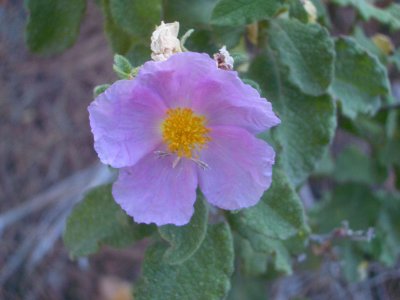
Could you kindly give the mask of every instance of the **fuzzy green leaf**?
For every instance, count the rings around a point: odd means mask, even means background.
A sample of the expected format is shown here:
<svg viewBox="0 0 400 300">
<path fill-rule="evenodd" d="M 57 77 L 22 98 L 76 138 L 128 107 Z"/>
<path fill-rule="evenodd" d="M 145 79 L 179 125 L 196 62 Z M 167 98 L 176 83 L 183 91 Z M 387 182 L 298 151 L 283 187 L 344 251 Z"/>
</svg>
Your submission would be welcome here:
<svg viewBox="0 0 400 300">
<path fill-rule="evenodd" d="M 215 7 L 212 16 L 212 24 L 216 25 L 231 26 L 249 24 L 260 20 L 269 18 L 273 16 L 282 8 L 282 4 L 280 0 L 220 0 Z"/>
<path fill-rule="evenodd" d="M 316 24 L 304 24 L 297 20 L 282 19 L 271 22 L 268 32 L 270 46 L 277 54 L 277 58 L 282 66 L 285 66 L 289 71 L 288 78 L 292 83 L 300 88 L 306 94 L 317 96 L 324 94 L 331 82 L 333 77 L 333 65 L 334 55 L 333 48 L 334 46 L 327 30 Z"/>
<path fill-rule="evenodd" d="M 385 180 L 387 175 L 386 168 L 380 166 L 377 160 L 373 159 L 362 152 L 355 146 L 351 146 L 344 149 L 337 157 L 334 169 L 333 177 L 339 182 L 356 182 L 368 184 L 374 184 L 381 183 Z"/>
<path fill-rule="evenodd" d="M 389 94 L 389 84 L 388 75 L 385 67 L 380 63 L 378 59 L 360 46 L 352 38 L 338 38 L 335 44 L 336 53 L 335 70 L 335 75 L 331 90 L 334 97 L 340 100 L 342 104 L 343 113 L 350 118 L 355 118 L 358 114 L 367 113 L 374 114 L 379 108 L 381 104 L 380 97 Z"/>
<path fill-rule="evenodd" d="M 166 247 L 163 245 L 156 245 L 148 249 L 144 260 L 143 269 L 143 276 L 136 289 L 135 299 L 140 300 L 170 300 L 193 299 L 204 299 L 211 300 L 224 299 L 230 287 L 230 278 L 233 272 L 234 255 L 233 246 L 233 242 L 231 232 L 227 224 L 209 225 L 206 237 L 198 251 L 191 257 L 183 263 L 178 265 L 171 265 L 164 262 L 163 257 Z"/>
<path fill-rule="evenodd" d="M 95 87 L 93 91 L 94 97 L 96 97 L 101 94 L 109 87 L 110 87 L 110 84 L 101 84 L 103 85 L 99 85 Z"/>
<path fill-rule="evenodd" d="M 268 256 L 266 253 L 260 252 L 255 251 L 248 240 L 238 235 L 235 238 L 235 245 L 237 245 L 237 253 L 241 260 L 242 265 L 241 270 L 245 275 L 250 276 L 258 276 L 264 274 L 267 270 Z"/>
<path fill-rule="evenodd" d="M 233 227 L 241 236 L 249 241 L 251 246 L 255 252 L 260 254 L 254 258 L 262 259 L 261 253 L 273 255 L 275 269 L 286 274 L 292 273 L 290 255 L 281 240 L 287 239 L 297 234 L 304 234 L 308 229 L 305 220 L 303 207 L 297 194 L 292 187 L 284 174 L 279 168 L 275 167 L 272 186 L 266 192 L 261 200 L 256 206 L 244 210 L 236 214 L 229 215 L 229 220 Z M 249 267 L 249 261 L 245 260 L 245 261 Z"/>
<path fill-rule="evenodd" d="M 26 31 L 26 39 L 29 49 L 33 52 L 47 55 L 61 52 L 72 45 L 75 41 L 79 33 L 80 24 L 85 10 L 86 4 L 86 0 L 55 0 L 51 1 L 41 0 L 26 0 L 26 6 L 29 12 L 29 16 Z"/>
<path fill-rule="evenodd" d="M 76 206 L 67 220 L 66 229 L 64 233 L 64 242 L 73 257 L 84 256 L 97 252 L 102 245 L 109 245 L 115 247 L 125 247 L 151 233 L 155 229 L 151 226 L 143 225 L 139 225 L 133 222 L 131 217 L 127 216 L 123 210 L 115 202 L 111 193 L 111 186 L 107 185 L 96 188 L 87 194 L 84 200 Z"/>
<path fill-rule="evenodd" d="M 370 243 L 350 241 L 340 246 L 343 257 L 346 261 L 347 266 L 345 271 L 348 278 L 354 280 L 358 277 L 356 268 L 362 256 L 368 256 L 387 265 L 391 265 L 395 263 L 400 252 L 400 224 L 398 216 L 400 212 L 400 195 L 395 193 L 390 193 L 383 191 L 373 191 L 364 185 L 356 184 L 347 184 L 336 187 L 333 192 L 328 195 L 326 200 L 313 208 L 309 215 L 314 226 L 316 232 L 326 233 L 340 226 L 343 220 L 348 220 L 351 229 L 356 230 L 367 230 L 370 226 L 375 229 L 376 236 Z"/>
<path fill-rule="evenodd" d="M 171 264 L 178 264 L 187 260 L 197 251 L 204 239 L 207 231 L 208 215 L 208 209 L 202 197 L 198 197 L 195 206 L 195 212 L 189 224 L 182 226 L 166 225 L 158 228 L 160 234 L 162 238 L 169 242 L 171 246 L 166 251 L 164 255 L 164 261 Z"/>
<path fill-rule="evenodd" d="M 400 5 L 394 3 L 387 7 L 383 9 L 378 7 L 371 3 L 365 0 L 334 0 L 333 2 L 342 6 L 346 6 L 350 5 L 357 9 L 357 10 L 363 18 L 365 20 L 375 19 L 376 20 L 391 27 L 394 30 L 400 30 Z"/>
<path fill-rule="evenodd" d="M 179 21 L 181 29 L 182 30 L 181 35 L 187 30 L 192 28 L 198 30 L 200 26 L 203 28 L 209 24 L 211 16 L 211 14 L 217 0 L 169 0 L 163 2 L 164 14 L 164 20 L 170 22 Z"/>
<path fill-rule="evenodd" d="M 268 238 L 286 239 L 305 229 L 306 227 L 303 207 L 297 194 L 288 181 L 283 171 L 275 166 L 271 188 L 266 191 L 258 204 L 253 207 L 243 210 L 239 213 L 230 215 L 230 220 L 235 228 L 244 236 L 249 236 L 248 232 L 254 231 Z"/>
<path fill-rule="evenodd" d="M 114 52 L 123 55 L 127 53 L 136 41 L 136 39 L 119 26 L 115 21 L 112 15 L 110 5 L 110 0 L 101 0 L 101 5 L 105 20 L 104 24 L 104 28 L 108 38 L 110 44 Z"/>
<path fill-rule="evenodd" d="M 113 69 L 116 73 L 120 79 L 131 79 L 131 75 L 133 67 L 132 66 L 128 59 L 123 56 L 119 54 L 115 54 L 114 56 L 114 60 Z"/>
<path fill-rule="evenodd" d="M 125 31 L 133 36 L 143 39 L 148 42 L 150 41 L 150 36 L 156 25 L 159 25 L 161 20 L 161 0 L 110 0 L 110 7 L 112 16 L 116 24 Z"/>
</svg>

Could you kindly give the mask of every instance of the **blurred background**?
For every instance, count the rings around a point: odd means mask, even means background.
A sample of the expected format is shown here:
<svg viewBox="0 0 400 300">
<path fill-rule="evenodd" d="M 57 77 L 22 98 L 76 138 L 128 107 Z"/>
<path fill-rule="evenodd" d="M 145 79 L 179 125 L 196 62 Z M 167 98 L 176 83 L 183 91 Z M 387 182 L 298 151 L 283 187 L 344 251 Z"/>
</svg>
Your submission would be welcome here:
<svg viewBox="0 0 400 300">
<path fill-rule="evenodd" d="M 23 1 L 0 0 L 0 218 L 0 299 L 105 299 L 132 299 L 130 283 L 139 276 L 145 241 L 124 250 L 116 250 L 105 247 L 98 254 L 74 261 L 70 259 L 61 239 L 66 217 L 83 192 L 90 186 L 109 180 L 111 176 L 104 167 L 100 166 L 94 150 L 88 120 L 87 106 L 93 100 L 93 86 L 117 80 L 112 70 L 113 55 L 103 30 L 103 17 L 99 8 L 93 1 L 89 1 L 77 41 L 73 46 L 60 55 L 48 57 L 33 55 L 27 50 L 24 40 L 24 33 L 27 17 Z M 335 263 L 330 262 L 315 271 L 297 270 L 294 275 L 269 282 L 268 296 L 259 294 L 250 299 L 400 299 L 400 265 L 389 270 L 377 264 L 375 271 L 379 275 L 372 281 L 349 284 L 344 281 Z M 348 33 L 355 14 L 352 8 L 332 8 L 329 12 L 333 21 L 335 34 Z M 400 99 L 399 73 L 392 72 L 393 94 Z M 372 21 L 364 28 L 371 35 L 378 30 L 378 25 Z M 334 149 L 350 139 L 339 133 L 335 142 Z M 400 38 L 399 33 L 391 35 L 393 42 L 399 46 Z M 304 298 L 294 298 L 294 295 L 304 295 Z"/>
<path fill-rule="evenodd" d="M 64 227 L 65 218 L 86 185 L 97 178 L 102 179 L 97 157 L 93 149 L 93 143 L 88 121 L 87 105 L 93 100 L 93 86 L 116 80 L 112 67 L 113 56 L 104 34 L 101 10 L 90 0 L 77 42 L 63 54 L 51 57 L 41 57 L 30 53 L 25 45 L 24 36 L 27 15 L 22 1 L 2 0 L 0 5 L 0 198 L 0 299 L 130 299 L 130 285 L 124 281 L 134 279 L 138 272 L 142 251 L 137 248 L 117 251 L 105 248 L 99 255 L 73 262 L 69 258 L 60 238 Z"/>
</svg>

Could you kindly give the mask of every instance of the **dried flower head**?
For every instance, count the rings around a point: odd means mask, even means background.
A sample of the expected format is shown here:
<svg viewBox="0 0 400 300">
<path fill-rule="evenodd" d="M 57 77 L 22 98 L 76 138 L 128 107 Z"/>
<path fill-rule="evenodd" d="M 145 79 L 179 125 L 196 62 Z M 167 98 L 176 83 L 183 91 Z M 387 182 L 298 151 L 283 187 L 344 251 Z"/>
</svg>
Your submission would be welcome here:
<svg viewBox="0 0 400 300">
<path fill-rule="evenodd" d="M 302 0 L 303 6 L 306 12 L 307 12 L 308 18 L 308 22 L 311 23 L 315 23 L 317 20 L 317 10 L 315 6 L 311 0 Z"/>
<path fill-rule="evenodd" d="M 219 68 L 225 70 L 233 70 L 234 60 L 228 51 L 227 52 L 226 46 L 223 46 L 219 51 L 219 53 L 214 54 L 214 60 L 216 61 L 218 69 Z"/>
<path fill-rule="evenodd" d="M 180 44 L 180 40 L 178 39 L 179 27 L 179 22 L 165 23 L 162 21 L 160 27 L 159 25 L 152 34 L 151 39 L 151 48 L 152 52 L 151 56 L 153 60 L 158 61 L 163 61 L 168 59 L 172 55 L 179 52 L 182 52 Z"/>
</svg>

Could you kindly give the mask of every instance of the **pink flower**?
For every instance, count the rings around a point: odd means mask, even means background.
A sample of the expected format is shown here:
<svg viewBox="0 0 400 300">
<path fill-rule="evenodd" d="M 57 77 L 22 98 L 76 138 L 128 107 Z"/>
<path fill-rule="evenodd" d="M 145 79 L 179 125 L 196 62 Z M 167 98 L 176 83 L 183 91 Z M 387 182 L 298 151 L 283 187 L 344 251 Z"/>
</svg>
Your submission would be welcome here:
<svg viewBox="0 0 400 300">
<path fill-rule="evenodd" d="M 143 65 L 135 79 L 117 81 L 89 105 L 90 122 L 95 142 L 94 146 L 102 162 L 116 168 L 120 168 L 119 179 L 113 184 L 113 195 L 116 201 L 136 222 L 147 223 L 184 225 L 188 223 L 194 211 L 193 205 L 196 199 L 196 190 L 198 185 L 208 202 L 222 209 L 235 210 L 255 205 L 270 185 L 275 154 L 273 149 L 263 141 L 253 136 L 281 122 L 272 111 L 271 104 L 252 87 L 243 83 L 235 72 L 218 69 L 214 61 L 208 55 L 190 52 L 176 53 L 164 62 L 148 62 Z"/>
</svg>

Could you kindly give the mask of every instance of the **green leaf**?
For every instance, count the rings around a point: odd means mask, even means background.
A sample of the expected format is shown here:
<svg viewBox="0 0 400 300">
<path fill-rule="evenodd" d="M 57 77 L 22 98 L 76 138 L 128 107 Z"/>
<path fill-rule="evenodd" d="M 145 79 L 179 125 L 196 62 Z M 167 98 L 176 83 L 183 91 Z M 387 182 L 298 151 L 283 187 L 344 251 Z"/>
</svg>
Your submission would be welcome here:
<svg viewBox="0 0 400 300">
<path fill-rule="evenodd" d="M 282 4 L 280 0 L 219 0 L 213 11 L 212 16 L 212 24 L 217 25 L 229 26 L 233 26 L 253 23 L 253 22 L 265 19 L 272 17 L 282 8 Z"/>
<path fill-rule="evenodd" d="M 283 244 L 282 242 L 278 241 L 274 241 L 273 246 L 274 244 L 274 251 L 275 255 L 274 260 L 274 264 L 275 270 L 276 270 L 285 274 L 288 275 L 292 274 L 292 264 L 290 254 L 287 249 Z"/>
<path fill-rule="evenodd" d="M 110 0 L 102 0 L 101 3 L 102 9 L 105 19 L 104 27 L 110 44 L 114 52 L 118 53 L 123 55 L 127 53 L 132 46 L 136 39 L 125 31 L 119 26 L 116 23 L 111 13 L 110 6 Z"/>
<path fill-rule="evenodd" d="M 334 3 L 344 6 L 350 5 L 354 7 L 360 14 L 364 20 L 374 19 L 382 23 L 387 25 L 394 30 L 400 30 L 400 5 L 394 3 L 387 7 L 383 9 L 377 7 L 373 4 L 365 0 L 333 0 Z"/>
<path fill-rule="evenodd" d="M 111 192 L 111 186 L 107 185 L 96 188 L 87 194 L 84 200 L 76 206 L 67 220 L 66 229 L 64 233 L 64 242 L 73 257 L 84 256 L 97 252 L 102 245 L 109 245 L 115 247 L 125 247 L 149 234 L 153 231 L 153 227 L 145 225 L 139 225 L 133 222 L 131 217 L 127 216 L 123 210 L 114 202 Z"/>
<path fill-rule="evenodd" d="M 378 198 L 379 198 L 382 204 L 383 208 L 380 212 L 378 222 L 378 233 L 381 238 L 381 248 L 379 254 L 379 260 L 388 266 L 392 266 L 396 263 L 398 256 L 400 253 L 400 222 L 399 218 L 400 210 L 400 194 L 393 195 L 383 192 L 378 194 Z"/>
<path fill-rule="evenodd" d="M 356 282 L 360 280 L 360 273 L 359 268 L 361 264 L 362 266 L 363 252 L 353 246 L 351 241 L 345 241 L 341 246 L 340 250 L 340 254 L 342 258 L 341 266 L 342 264 L 343 273 L 346 279 L 351 282 Z"/>
<path fill-rule="evenodd" d="M 245 300 L 243 299 L 252 300 L 266 300 L 267 290 L 267 286 L 266 282 L 264 278 L 257 278 L 245 276 L 241 276 L 240 272 L 236 272 L 232 280 L 232 288 L 228 295 L 227 300 Z"/>
<path fill-rule="evenodd" d="M 252 234 L 256 233 L 261 235 L 265 238 L 280 239 L 287 239 L 299 232 L 307 230 L 307 226 L 305 222 L 305 217 L 302 204 L 297 194 L 282 171 L 275 165 L 272 183 L 271 187 L 266 191 L 258 204 L 253 207 L 243 210 L 238 213 L 229 215 L 229 219 L 235 229 L 243 236 L 252 241 Z M 258 246 L 252 243 L 255 250 L 260 251 Z"/>
<path fill-rule="evenodd" d="M 400 224 L 398 216 L 400 212 L 400 195 L 386 192 L 387 191 L 373 191 L 369 189 L 364 185 L 356 184 L 347 184 L 336 187 L 326 200 L 312 209 L 309 215 L 312 221 L 315 225 L 315 232 L 326 233 L 339 226 L 343 220 L 348 220 L 351 229 L 356 230 L 365 230 L 370 227 L 375 227 L 376 237 L 369 243 L 365 242 L 349 241 L 339 244 L 343 258 L 346 262 L 345 274 L 349 279 L 356 280 L 358 276 L 356 268 L 360 263 L 361 257 L 368 257 L 372 260 L 378 260 L 387 265 L 391 265 L 395 263 L 400 252 Z"/>
<path fill-rule="evenodd" d="M 366 186 L 359 184 L 345 184 L 337 187 L 333 191 L 324 202 L 312 209 L 310 215 L 318 227 L 317 232 L 326 233 L 330 232 L 334 228 L 340 227 L 343 220 L 348 220 L 351 229 L 360 230 L 365 230 L 376 223 L 377 218 L 380 208 L 379 203 L 376 198 Z"/>
<path fill-rule="evenodd" d="M 307 94 L 317 96 L 324 94 L 331 82 L 333 77 L 334 46 L 327 30 L 316 24 L 304 24 L 296 20 L 280 19 L 271 22 L 268 32 L 269 42 L 272 49 L 276 52 L 280 65 L 285 66 L 289 71 L 289 80 Z"/>
<path fill-rule="evenodd" d="M 307 13 L 301 0 L 290 0 L 289 3 L 289 10 L 290 18 L 295 18 L 299 20 L 304 23 L 308 23 L 308 20 L 309 18 Z"/>
<path fill-rule="evenodd" d="M 259 82 L 268 100 L 272 102 L 274 110 L 278 112 L 281 122 L 274 132 L 276 139 L 282 148 L 280 156 L 286 174 L 292 183 L 297 185 L 304 181 L 307 177 L 314 169 L 319 160 L 323 157 L 333 137 L 336 126 L 336 110 L 333 102 L 329 95 L 324 95 L 316 97 L 305 94 L 288 81 L 286 72 L 278 63 L 272 52 L 268 51 L 254 60 L 250 67 L 249 75 L 254 80 Z"/>
<path fill-rule="evenodd" d="M 351 146 L 344 149 L 337 157 L 333 177 L 339 182 L 356 182 L 368 184 L 378 184 L 383 183 L 387 175 L 386 168 L 379 166 L 378 161 L 368 156 L 362 152 L 355 146 Z"/>
<path fill-rule="evenodd" d="M 358 44 L 358 45 L 369 52 L 371 56 L 376 56 L 384 66 L 387 62 L 387 57 L 385 53 L 383 53 L 373 41 L 372 39 L 365 34 L 363 28 L 358 26 L 356 26 L 353 32 L 353 37 Z"/>
<path fill-rule="evenodd" d="M 140 300 L 169 300 L 192 299 L 204 299 L 211 300 L 223 299 L 227 293 L 230 287 L 230 278 L 233 272 L 234 254 L 231 232 L 227 224 L 217 224 L 208 226 L 207 234 L 200 248 L 192 257 L 181 264 L 177 265 L 169 265 L 163 261 L 163 257 L 165 250 L 165 246 L 161 245 L 156 245 L 147 250 L 143 266 L 143 276 L 136 289 L 135 299 Z"/>
<path fill-rule="evenodd" d="M 111 84 L 101 84 L 103 85 L 99 85 L 95 87 L 93 91 L 94 97 L 96 97 L 104 92 L 110 85 Z"/>
<path fill-rule="evenodd" d="M 125 31 L 130 34 L 146 41 L 150 44 L 150 36 L 156 25 L 159 25 L 161 20 L 161 0 L 110 0 L 110 7 L 112 16 L 116 24 Z"/>
<path fill-rule="evenodd" d="M 117 54 L 114 55 L 114 59 L 113 70 L 115 71 L 119 78 L 124 79 L 131 79 L 131 75 L 133 67 L 132 66 L 128 59 L 121 55 Z"/>
<path fill-rule="evenodd" d="M 168 0 L 163 2 L 163 6 L 164 10 L 163 12 L 165 21 L 170 22 L 179 21 L 180 23 L 181 34 L 184 34 L 187 30 L 192 28 L 197 30 L 201 28 L 205 28 L 209 23 L 211 18 L 211 14 L 217 0 Z"/>
<path fill-rule="evenodd" d="M 370 55 L 368 51 L 359 46 L 352 38 L 338 38 L 335 44 L 336 53 L 335 70 L 335 75 L 331 90 L 333 96 L 341 101 L 343 112 L 346 116 L 354 119 L 357 115 L 366 113 L 373 114 L 379 109 L 381 102 L 380 97 L 389 94 L 389 84 L 388 75 L 386 69 L 375 56 Z"/>
<path fill-rule="evenodd" d="M 332 26 L 329 13 L 327 9 L 327 5 L 324 2 L 324 0 L 311 0 L 317 9 L 318 21 L 318 22 L 326 27 L 331 28 Z"/>
<path fill-rule="evenodd" d="M 400 47 L 389 59 L 390 63 L 394 65 L 399 72 L 400 70 Z"/>
<path fill-rule="evenodd" d="M 272 184 L 270 188 L 264 195 L 259 203 L 255 206 L 244 210 L 238 213 L 229 215 L 228 218 L 233 227 L 241 236 L 249 241 L 252 248 L 256 255 L 245 260 L 246 267 L 252 271 L 257 270 L 252 267 L 253 259 L 257 259 L 262 263 L 262 253 L 266 254 L 273 255 L 275 269 L 289 275 L 292 272 L 290 255 L 281 240 L 289 238 L 297 234 L 304 234 L 308 229 L 305 220 L 303 207 L 297 194 L 291 186 L 283 172 L 275 166 Z"/>
<path fill-rule="evenodd" d="M 162 238 L 169 242 L 171 246 L 166 251 L 164 255 L 164 262 L 171 264 L 178 264 L 182 263 L 191 257 L 199 248 L 205 237 L 207 231 L 208 215 L 208 209 L 202 197 L 198 197 L 195 206 L 195 212 L 189 224 L 182 226 L 166 225 L 158 228 L 160 234 Z"/>
<path fill-rule="evenodd" d="M 117 68 L 122 72 L 125 74 L 130 74 L 132 70 L 132 66 L 128 59 L 121 55 L 117 54 L 115 55 L 114 56 L 114 64 L 115 68 Z"/>
<path fill-rule="evenodd" d="M 25 1 L 29 14 L 26 30 L 26 41 L 29 48 L 32 52 L 48 55 L 61 52 L 72 45 L 75 41 L 79 33 L 79 27 L 85 10 L 86 4 L 86 0 L 55 0 L 51 1 L 41 0 L 29 0 Z"/>
<path fill-rule="evenodd" d="M 235 243 L 238 249 L 237 253 L 241 260 L 242 266 L 241 270 L 244 275 L 251 276 L 256 276 L 264 274 L 267 271 L 268 255 L 262 252 L 258 252 L 253 249 L 250 243 L 247 239 L 241 237 L 238 234 L 235 238 Z"/>
</svg>

